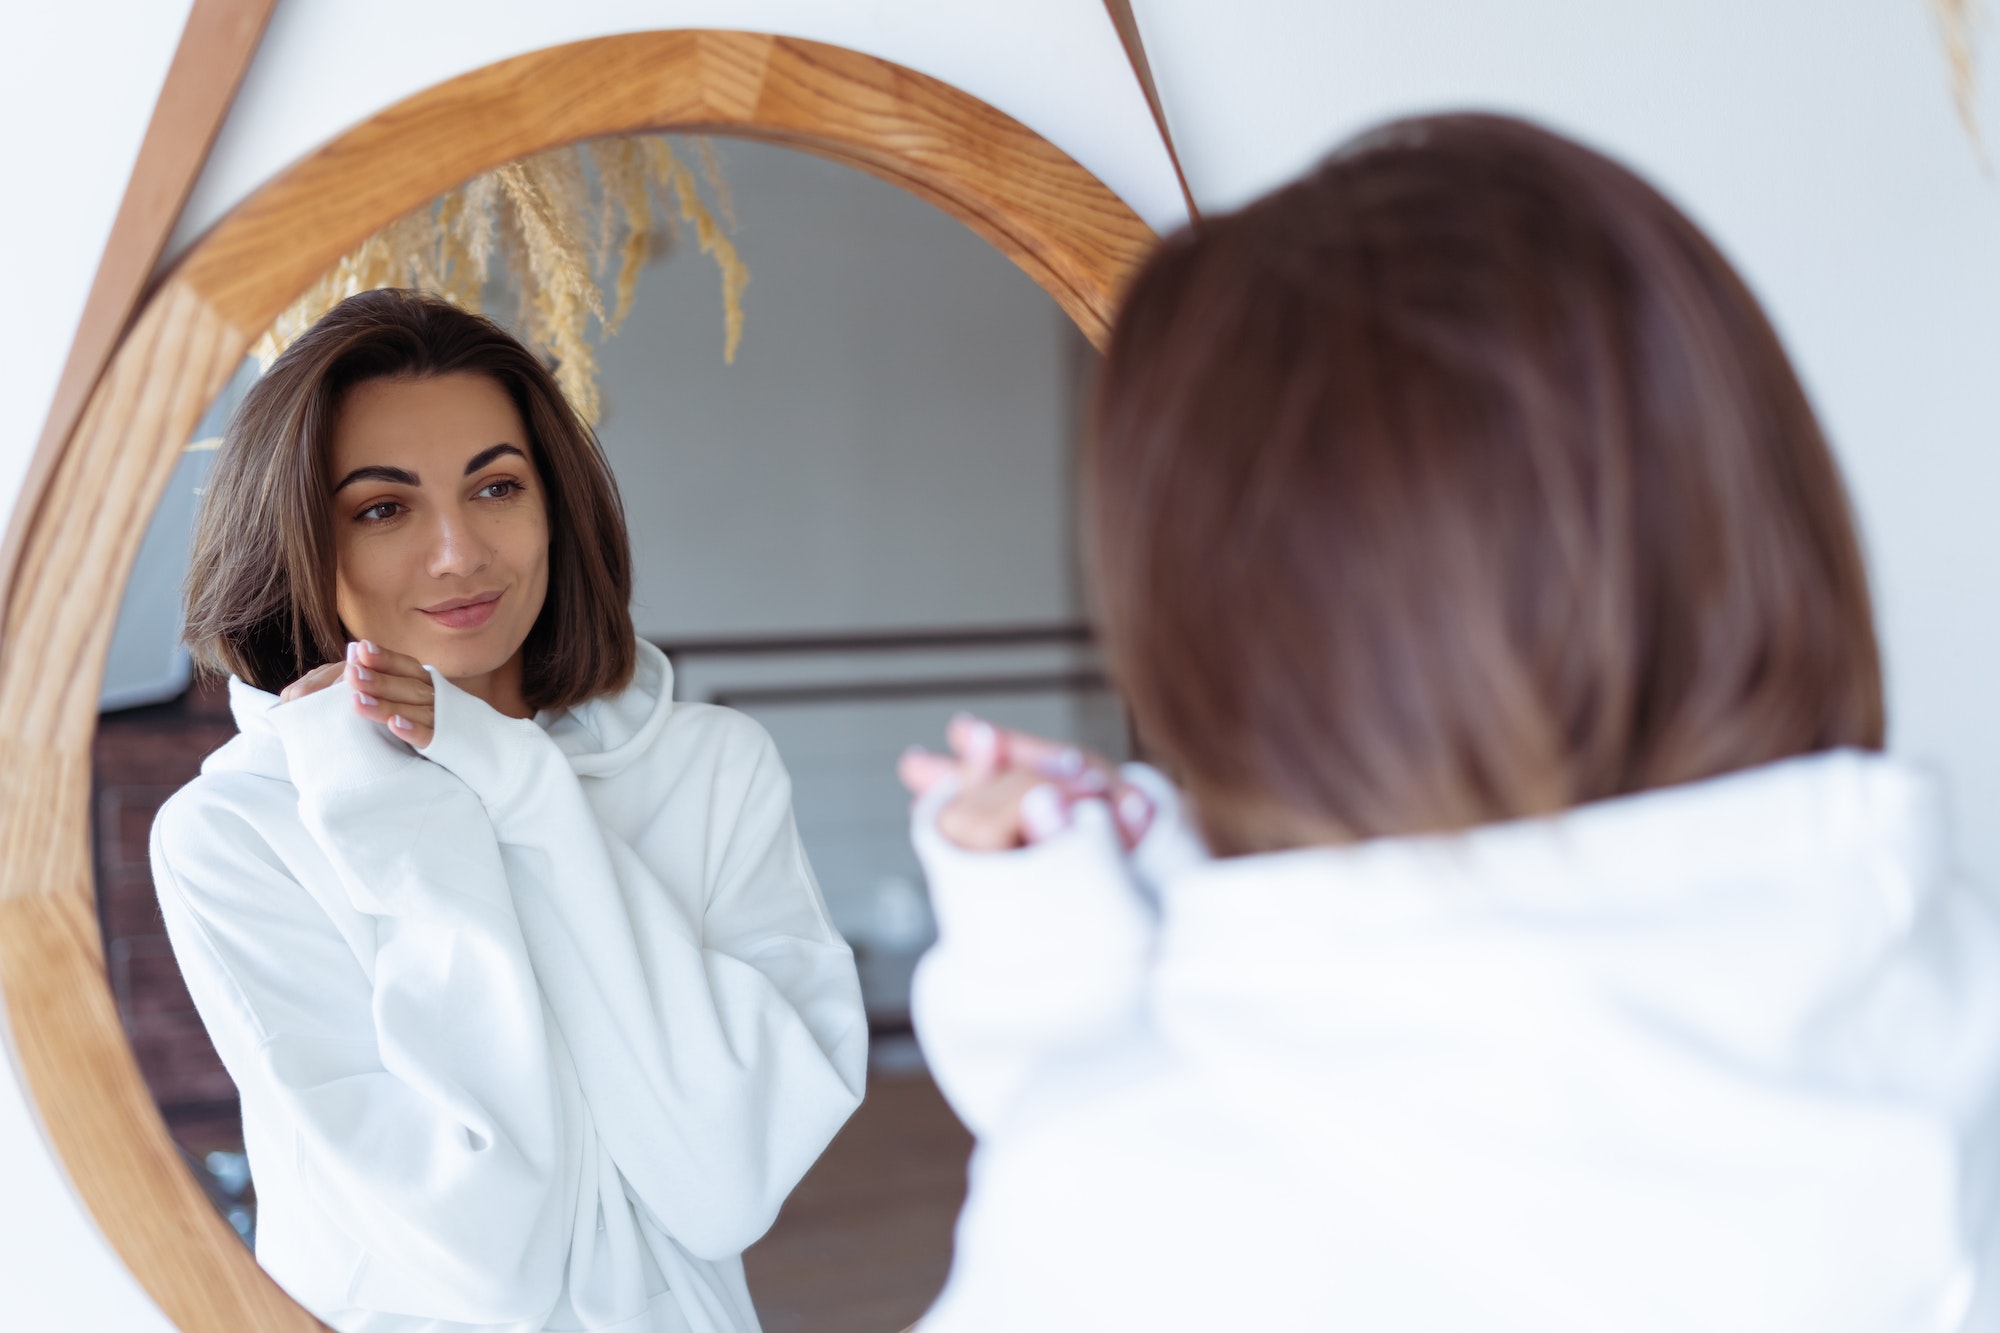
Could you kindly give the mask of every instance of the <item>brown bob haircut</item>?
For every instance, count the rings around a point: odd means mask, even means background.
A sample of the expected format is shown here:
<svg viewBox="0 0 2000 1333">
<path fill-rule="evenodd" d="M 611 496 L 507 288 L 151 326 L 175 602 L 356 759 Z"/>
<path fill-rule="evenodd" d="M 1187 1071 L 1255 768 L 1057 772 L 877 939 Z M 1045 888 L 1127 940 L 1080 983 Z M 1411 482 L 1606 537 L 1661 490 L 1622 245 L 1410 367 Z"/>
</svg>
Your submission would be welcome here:
<svg viewBox="0 0 2000 1333">
<path fill-rule="evenodd" d="M 1884 723 L 1880 670 L 1863 560 L 1836 464 L 1774 330 L 1740 277 L 1695 226 L 1642 179 L 1595 152 L 1512 118 L 1456 115 L 1400 121 L 1355 139 L 1297 183 L 1164 242 L 1129 288 L 1100 379 L 1085 479 L 1093 583 L 1111 664 L 1147 744 L 1177 771 L 1218 854 L 1461 828 L 1692 781 L 1833 747 L 1881 748 Z"/>
<path fill-rule="evenodd" d="M 546 601 L 524 644 L 524 691 L 533 708 L 561 708 L 626 686 L 635 668 L 635 638 L 630 616 L 631 564 L 623 507 L 607 461 L 591 429 L 575 414 L 546 367 L 502 327 L 434 296 L 384 288 L 355 295 L 333 308 L 288 348 L 250 390 L 228 426 L 201 508 L 185 590 L 186 640 L 197 658 L 274 693 L 316 666 L 342 658 L 349 637 L 335 612 L 335 545 L 330 527 L 328 455 L 344 397 L 357 383 L 380 378 L 425 378 L 453 374 L 483 374 L 505 389 L 522 418 L 542 484 L 551 535 Z"/>
</svg>

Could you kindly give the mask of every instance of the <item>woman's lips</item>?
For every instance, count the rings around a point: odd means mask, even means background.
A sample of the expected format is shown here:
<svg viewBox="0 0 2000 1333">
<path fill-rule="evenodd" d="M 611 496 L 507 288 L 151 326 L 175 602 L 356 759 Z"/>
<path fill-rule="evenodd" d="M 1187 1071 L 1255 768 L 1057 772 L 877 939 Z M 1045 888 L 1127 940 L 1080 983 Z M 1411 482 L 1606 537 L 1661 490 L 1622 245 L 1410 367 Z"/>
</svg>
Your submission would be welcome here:
<svg viewBox="0 0 2000 1333">
<path fill-rule="evenodd" d="M 424 608 L 422 612 L 437 625 L 452 629 L 477 629 L 488 623 L 496 612 L 499 600 L 503 594 L 496 592 L 478 600 L 456 605 L 446 604 L 446 609 L 433 610 Z"/>
</svg>

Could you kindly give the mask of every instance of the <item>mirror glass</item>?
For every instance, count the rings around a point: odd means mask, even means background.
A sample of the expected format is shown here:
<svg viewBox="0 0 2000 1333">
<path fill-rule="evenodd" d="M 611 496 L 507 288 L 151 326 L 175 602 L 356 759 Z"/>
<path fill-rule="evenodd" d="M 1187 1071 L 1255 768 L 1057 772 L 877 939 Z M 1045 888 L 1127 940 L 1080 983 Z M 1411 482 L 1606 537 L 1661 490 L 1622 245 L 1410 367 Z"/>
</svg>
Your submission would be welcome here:
<svg viewBox="0 0 2000 1333">
<path fill-rule="evenodd" d="M 1125 756 L 1126 723 L 1090 643 L 1073 545 L 1073 475 L 1081 402 L 1094 354 L 1052 300 L 998 252 L 955 220 L 887 183 L 771 144 L 674 142 L 686 179 L 747 270 L 735 358 L 726 360 L 725 270 L 702 252 L 699 219 L 663 236 L 678 210 L 672 189 L 656 180 L 658 235 L 633 241 L 628 218 L 583 238 L 607 312 L 616 311 L 621 257 L 634 255 L 630 310 L 614 337 L 589 324 L 600 435 L 626 509 L 634 568 L 633 625 L 670 662 L 674 705 L 714 704 L 748 716 L 770 737 L 789 777 L 797 834 L 833 924 L 853 950 L 869 1038 L 865 1097 L 743 1258 L 749 1292 L 765 1330 L 900 1330 L 919 1316 L 942 1284 L 970 1141 L 930 1082 L 909 1030 L 910 974 L 933 931 L 893 764 L 906 745 L 939 743 L 946 720 L 960 709 Z M 154 518 L 116 623 L 94 752 L 94 848 L 108 979 L 142 1070 L 185 1160 L 235 1231 L 262 1251 L 293 1218 L 260 1216 L 257 1176 L 275 1152 L 244 1129 L 262 1115 L 265 1144 L 294 1141 L 279 1112 L 244 1104 L 190 991 L 149 865 L 149 833 L 159 810 L 237 730 L 227 683 L 194 667 L 181 643 L 182 591 L 195 515 L 230 417 L 262 371 L 251 359 L 217 400 L 190 442 Z M 489 314 L 525 336 L 531 329 L 504 226 L 479 299 Z M 337 1201 L 314 1225 L 350 1216 L 360 1251 L 377 1242 L 365 1209 L 395 1200 L 305 1173 Z M 355 1146 L 395 1132 L 396 1100 L 363 1091 L 341 1111 Z M 458 1290 L 433 1274 L 430 1316 L 460 1299 L 470 1323 L 494 1293 Z M 380 1067 L 426 1096 L 445 1097 L 385 1055 Z M 576 159 L 585 195 L 604 184 L 586 153 Z M 320 997 L 293 978 L 302 1024 Z M 259 948 L 257 918 L 223 924 Z M 469 1040 L 505 1042 L 473 1019 Z M 711 993 L 735 984 L 711 968 Z M 638 1169 L 605 1146 L 621 1174 Z M 704 1132 L 662 1123 L 661 1136 Z"/>
</svg>

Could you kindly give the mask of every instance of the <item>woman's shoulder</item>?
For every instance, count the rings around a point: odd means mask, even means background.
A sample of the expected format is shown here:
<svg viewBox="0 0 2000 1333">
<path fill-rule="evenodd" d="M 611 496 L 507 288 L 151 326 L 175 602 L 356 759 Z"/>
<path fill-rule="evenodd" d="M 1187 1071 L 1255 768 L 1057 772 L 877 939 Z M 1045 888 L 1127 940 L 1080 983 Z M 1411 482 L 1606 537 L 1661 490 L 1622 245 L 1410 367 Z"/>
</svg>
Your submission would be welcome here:
<svg viewBox="0 0 2000 1333">
<path fill-rule="evenodd" d="M 658 773 L 684 776 L 702 774 L 719 787 L 761 787 L 774 785 L 788 787 L 789 778 L 774 742 L 765 727 L 745 713 L 726 706 L 706 703 L 678 702 L 650 751 L 648 766 Z"/>
<path fill-rule="evenodd" d="M 154 815 L 150 842 L 157 878 L 206 881 L 241 877 L 227 873 L 220 876 L 203 872 L 219 869 L 229 873 L 241 869 L 247 858 L 266 867 L 283 864 L 278 850 L 287 829 L 298 825 L 297 794 L 290 784 L 241 769 L 207 768 L 171 795 Z"/>
<path fill-rule="evenodd" d="M 677 702 L 662 733 L 676 744 L 730 755 L 755 756 L 768 752 L 775 757 L 775 745 L 765 727 L 752 717 L 732 707 L 703 702 Z"/>
</svg>

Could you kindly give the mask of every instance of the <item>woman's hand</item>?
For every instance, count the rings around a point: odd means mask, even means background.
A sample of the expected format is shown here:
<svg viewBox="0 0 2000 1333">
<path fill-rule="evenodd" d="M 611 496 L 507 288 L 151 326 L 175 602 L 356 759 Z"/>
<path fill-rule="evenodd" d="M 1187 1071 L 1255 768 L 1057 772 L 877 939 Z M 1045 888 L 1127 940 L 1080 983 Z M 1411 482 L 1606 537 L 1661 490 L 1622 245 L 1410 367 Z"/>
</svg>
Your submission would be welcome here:
<svg viewBox="0 0 2000 1333">
<path fill-rule="evenodd" d="M 428 745 L 434 736 L 435 690 L 427 671 L 414 657 L 378 647 L 365 639 L 348 643 L 345 663 L 341 665 L 347 683 L 354 692 L 356 711 L 365 718 L 386 725 L 394 735 L 420 749 Z"/>
<path fill-rule="evenodd" d="M 344 663 L 329 663 L 313 669 L 283 689 L 278 697 L 280 703 L 287 703 L 323 690 L 341 678 L 344 667 Z"/>
<path fill-rule="evenodd" d="M 362 640 L 348 643 L 345 661 L 318 666 L 284 688 L 278 697 L 281 704 L 317 693 L 343 678 L 354 692 L 356 711 L 364 717 L 389 727 L 393 734 L 420 749 L 428 745 L 434 734 L 435 690 L 427 672 L 417 660 Z"/>
<path fill-rule="evenodd" d="M 1109 804 L 1126 848 L 1134 847 L 1151 822 L 1153 806 L 1142 792 L 1123 780 L 1109 760 L 1077 747 L 997 726 L 963 713 L 948 726 L 947 739 L 954 753 L 942 756 L 914 746 L 899 761 L 899 779 L 918 798 L 949 778 L 958 780 L 958 792 L 937 816 L 938 831 L 957 846 L 974 851 L 1006 850 L 1053 837 L 1069 826 L 1071 806 L 1082 800 L 1102 800 Z"/>
</svg>

